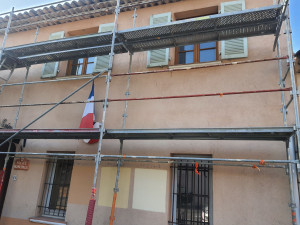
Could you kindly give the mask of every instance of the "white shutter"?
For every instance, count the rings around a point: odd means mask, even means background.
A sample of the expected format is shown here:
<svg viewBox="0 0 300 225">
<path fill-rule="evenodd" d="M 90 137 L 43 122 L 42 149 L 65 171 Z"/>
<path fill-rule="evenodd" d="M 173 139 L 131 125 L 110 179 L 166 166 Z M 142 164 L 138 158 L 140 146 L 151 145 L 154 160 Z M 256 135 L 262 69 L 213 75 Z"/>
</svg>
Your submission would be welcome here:
<svg viewBox="0 0 300 225">
<path fill-rule="evenodd" d="M 103 56 L 99 56 L 95 57 L 94 65 L 93 70 L 93 72 L 100 72 L 104 70 L 107 70 L 109 66 L 109 55 L 105 55 Z M 114 23 L 109 23 L 107 24 L 101 24 L 99 27 L 99 33 L 112 32 L 114 27 Z"/>
<path fill-rule="evenodd" d="M 148 51 L 147 54 L 147 67 L 151 67 L 162 66 L 168 65 L 169 55 L 169 48 L 165 48 L 167 49 L 161 49 Z M 153 15 L 152 15 L 150 19 L 150 25 L 164 24 L 165 23 L 171 22 L 171 12 L 166 13 Z"/>
<path fill-rule="evenodd" d="M 44 64 L 41 78 L 51 78 L 56 76 L 57 74 L 59 63 L 60 62 L 52 62 Z M 50 34 L 49 39 L 50 40 L 52 40 L 64 38 L 64 31 L 60 31 L 62 32 L 58 32 Z"/>
<path fill-rule="evenodd" d="M 222 59 L 228 59 L 237 58 L 248 57 L 248 53 L 247 38 L 236 38 L 238 39 L 234 39 L 223 41 L 222 40 L 221 55 Z M 227 2 L 221 3 L 221 13 L 226 13 L 238 11 L 241 11 L 245 9 L 245 2 L 246 1 L 242 0 L 241 1 L 237 1 Z"/>
</svg>

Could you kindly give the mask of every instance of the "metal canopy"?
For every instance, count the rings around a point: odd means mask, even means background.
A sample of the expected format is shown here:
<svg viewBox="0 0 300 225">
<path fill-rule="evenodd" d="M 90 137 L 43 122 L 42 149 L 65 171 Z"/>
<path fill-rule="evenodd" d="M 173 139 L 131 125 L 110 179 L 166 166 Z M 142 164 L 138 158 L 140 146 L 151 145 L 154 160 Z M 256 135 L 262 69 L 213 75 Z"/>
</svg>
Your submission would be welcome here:
<svg viewBox="0 0 300 225">
<path fill-rule="evenodd" d="M 266 7 L 241 11 L 237 12 L 213 15 L 172 22 L 162 25 L 155 25 L 125 30 L 118 32 L 114 50 L 116 54 L 128 52 L 136 52 L 197 43 L 222 40 L 271 34 L 275 34 L 282 7 L 281 5 L 275 5 Z M 42 42 L 30 44 L 7 48 L 3 51 L 6 58 L 5 67 L 11 67 L 16 63 L 17 68 L 26 66 L 54 61 L 61 61 L 76 58 L 90 57 L 109 54 L 111 43 L 112 33 L 103 33 L 62 39 Z"/>
<path fill-rule="evenodd" d="M 104 139 L 140 140 L 251 140 L 286 141 L 290 136 L 294 134 L 294 130 L 293 127 L 268 127 L 266 128 L 209 128 L 177 129 L 107 129 L 104 135 Z M 15 137 L 18 139 L 95 139 L 99 138 L 99 129 L 26 129 Z M 18 131 L 17 129 L 0 129 L 0 139 L 6 139 Z"/>
</svg>

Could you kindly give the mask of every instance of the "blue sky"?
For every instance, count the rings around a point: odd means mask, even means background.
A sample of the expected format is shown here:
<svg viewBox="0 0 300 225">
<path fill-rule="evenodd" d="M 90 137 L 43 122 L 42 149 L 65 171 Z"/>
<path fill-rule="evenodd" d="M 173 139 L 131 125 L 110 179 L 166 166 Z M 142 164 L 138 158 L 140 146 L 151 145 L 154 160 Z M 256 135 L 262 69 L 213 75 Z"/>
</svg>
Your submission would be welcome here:
<svg viewBox="0 0 300 225">
<path fill-rule="evenodd" d="M 300 50 L 300 0 L 290 0 L 290 10 L 291 22 L 293 33 L 293 47 L 295 52 L 299 50 Z M 34 0 L 2 0 L 1 5 L 0 13 L 6 12 L 11 10 L 13 6 L 14 8 L 15 6 L 15 10 L 17 10 L 21 9 L 38 5 L 50 3 L 56 1 L 54 0 L 38 0 L 40 1 Z"/>
</svg>

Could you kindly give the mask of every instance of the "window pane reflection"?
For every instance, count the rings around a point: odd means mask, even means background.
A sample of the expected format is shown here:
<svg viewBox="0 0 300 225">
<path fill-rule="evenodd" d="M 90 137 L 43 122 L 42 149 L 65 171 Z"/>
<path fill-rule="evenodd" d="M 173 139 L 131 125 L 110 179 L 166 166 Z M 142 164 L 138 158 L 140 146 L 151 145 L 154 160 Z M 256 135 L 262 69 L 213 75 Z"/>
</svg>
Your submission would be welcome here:
<svg viewBox="0 0 300 225">
<path fill-rule="evenodd" d="M 211 49 L 207 50 L 201 50 L 200 53 L 200 62 L 205 62 L 216 61 L 216 50 L 214 49 Z"/>
<path fill-rule="evenodd" d="M 189 64 L 194 62 L 194 52 L 186 52 L 184 53 L 180 53 L 179 56 L 179 64 Z"/>
</svg>

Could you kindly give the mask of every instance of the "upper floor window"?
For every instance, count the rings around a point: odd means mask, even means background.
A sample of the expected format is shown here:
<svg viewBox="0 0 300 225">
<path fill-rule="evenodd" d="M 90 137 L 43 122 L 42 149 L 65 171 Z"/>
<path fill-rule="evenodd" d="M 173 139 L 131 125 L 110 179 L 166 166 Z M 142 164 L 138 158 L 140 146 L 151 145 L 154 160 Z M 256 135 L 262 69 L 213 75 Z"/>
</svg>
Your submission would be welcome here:
<svg viewBox="0 0 300 225">
<path fill-rule="evenodd" d="M 216 61 L 217 59 L 217 43 L 215 42 L 206 42 L 208 43 L 203 43 L 199 44 L 182 46 L 177 48 L 176 51 L 176 64 L 186 64 L 206 62 Z"/>
<path fill-rule="evenodd" d="M 217 42 L 213 41 L 215 42 L 200 43 L 192 45 L 188 45 L 177 47 L 175 51 L 175 63 L 178 64 L 184 64 L 201 63 L 215 61 L 217 60 L 217 52 L 218 50 L 217 45 L 218 47 Z M 218 13 L 218 9 L 217 5 L 212 7 L 199 9 L 186 11 L 177 13 L 174 14 L 176 20 L 181 20 L 193 18 L 197 17 L 210 15 Z"/>
<path fill-rule="evenodd" d="M 68 64 L 67 75 L 78 75 L 91 74 L 93 73 L 93 69 L 94 65 L 95 57 L 90 57 L 88 58 L 82 58 L 70 60 Z"/>
</svg>

